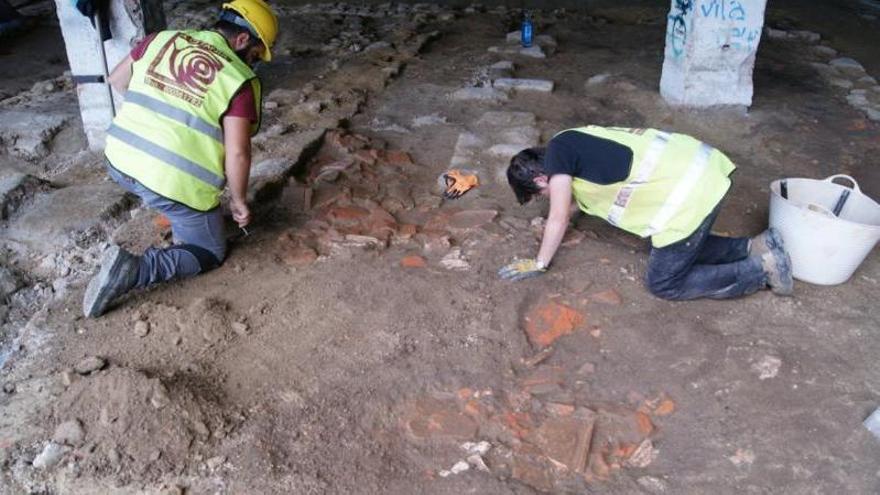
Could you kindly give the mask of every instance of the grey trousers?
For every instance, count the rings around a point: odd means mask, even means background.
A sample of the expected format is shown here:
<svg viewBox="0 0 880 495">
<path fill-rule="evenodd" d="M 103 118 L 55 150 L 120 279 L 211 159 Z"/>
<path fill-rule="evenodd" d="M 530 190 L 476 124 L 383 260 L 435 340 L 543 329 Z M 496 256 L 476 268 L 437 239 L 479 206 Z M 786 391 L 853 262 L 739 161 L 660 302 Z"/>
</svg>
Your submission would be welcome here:
<svg viewBox="0 0 880 495">
<path fill-rule="evenodd" d="M 226 255 L 226 243 L 222 213 L 219 207 L 206 212 L 198 211 L 159 195 L 145 187 L 134 179 L 120 172 L 107 162 L 108 173 L 113 180 L 128 191 L 140 197 L 146 206 L 160 212 L 170 220 L 174 245 L 168 248 L 148 248 L 141 257 L 136 287 L 141 288 L 158 283 L 193 276 L 220 266 Z"/>
</svg>

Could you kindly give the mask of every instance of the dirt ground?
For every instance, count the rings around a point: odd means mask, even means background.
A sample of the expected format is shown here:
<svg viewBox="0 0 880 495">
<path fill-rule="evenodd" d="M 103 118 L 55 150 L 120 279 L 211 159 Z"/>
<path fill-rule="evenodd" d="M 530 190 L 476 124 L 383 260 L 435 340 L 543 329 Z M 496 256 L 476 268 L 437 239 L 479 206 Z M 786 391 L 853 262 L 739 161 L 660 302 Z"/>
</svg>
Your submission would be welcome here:
<svg viewBox="0 0 880 495">
<path fill-rule="evenodd" d="M 482 154 L 473 159 L 482 185 L 457 201 L 440 199 L 436 180 L 449 166 L 463 132 L 481 133 L 488 114 L 525 123 L 510 126 L 545 143 L 556 131 L 585 124 L 662 128 L 693 135 L 728 153 L 739 168 L 715 230 L 731 235 L 754 235 L 767 226 L 769 182 L 782 177 L 855 176 L 866 193 L 880 198 L 880 125 L 846 103 L 846 92 L 829 84 L 811 64 L 828 62 L 807 41 L 762 39 L 755 70 L 755 100 L 750 110 L 692 111 L 668 107 L 658 94 L 667 6 L 623 4 L 537 13 L 537 30 L 556 39 L 556 51 L 543 60 L 492 54 L 520 19 L 518 10 L 410 9 L 397 16 L 374 16 L 369 9 L 330 14 L 287 6 L 281 24 L 295 27 L 279 41 L 283 54 L 262 72 L 270 105 L 254 163 L 288 155 L 294 137 L 318 128 L 321 138 L 290 176 L 260 200 L 249 237 L 230 227 L 232 253 L 221 268 L 201 276 L 132 294 L 100 320 L 79 317 L 83 289 L 103 245 L 110 239 L 136 250 L 168 239 L 166 229 L 151 212 L 125 205 L 68 247 L 74 257 L 62 278 L 43 261 L 61 257 L 48 246 L 23 245 L 11 235 L 34 195 L 4 221 L 3 262 L 22 282 L 5 311 L 0 430 L 0 493 L 620 493 L 879 493 L 880 442 L 860 424 L 880 403 L 878 283 L 880 258 L 873 252 L 848 283 L 830 288 L 797 282 L 795 298 L 779 298 L 766 291 L 739 300 L 674 303 L 653 298 L 641 285 L 649 245 L 592 218 L 580 217 L 547 275 L 515 284 L 498 280 L 496 270 L 515 256 L 533 256 L 546 203 L 519 206 L 496 174 L 505 161 Z M 74 117 L 39 160 L 3 153 L 2 163 L 26 170 L 55 189 L 103 182 L 100 156 L 81 151 Z M 486 68 L 499 60 L 514 60 L 516 77 L 554 80 L 552 94 L 512 93 L 507 101 L 457 101 L 449 95 L 486 77 Z M 770 1 L 767 25 L 817 31 L 846 57 L 848 46 L 876 46 L 878 30 L 838 32 L 809 23 L 822 15 Z M 44 100 L 30 94 L 0 103 L 6 111 L 72 96 L 61 87 Z M 200 6 L 180 2 L 171 9 L 181 19 L 198 19 Z M 429 42 L 400 37 L 401 29 L 439 33 Z M 4 79 L 0 92 L 17 94 L 31 84 Z M 598 74 L 609 74 L 602 84 L 585 84 Z M 877 20 L 848 20 L 877 27 Z"/>
</svg>

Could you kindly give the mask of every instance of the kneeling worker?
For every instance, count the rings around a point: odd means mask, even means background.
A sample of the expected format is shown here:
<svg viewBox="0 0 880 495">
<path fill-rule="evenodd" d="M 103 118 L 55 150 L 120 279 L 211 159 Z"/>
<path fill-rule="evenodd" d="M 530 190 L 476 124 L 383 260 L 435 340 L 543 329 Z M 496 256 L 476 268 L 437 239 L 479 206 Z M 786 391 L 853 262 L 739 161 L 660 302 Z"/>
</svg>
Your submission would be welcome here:
<svg viewBox="0 0 880 495">
<path fill-rule="evenodd" d="M 260 126 L 261 86 L 252 68 L 258 60 L 269 61 L 278 28 L 277 17 L 263 0 L 235 0 L 224 5 L 219 20 L 210 31 L 164 31 L 145 39 L 111 73 L 110 82 L 126 99 L 109 130 L 105 152 L 110 176 L 125 189 L 141 197 L 145 205 L 157 210 L 170 220 L 175 245 L 165 249 L 151 248 L 138 257 L 114 245 L 102 257 L 100 272 L 90 281 L 84 297 L 83 310 L 86 317 L 97 317 L 104 313 L 113 300 L 132 289 L 197 274 L 217 267 L 225 258 L 226 246 L 219 198 L 228 180 L 233 218 L 242 228 L 252 221 L 246 198 L 251 160 L 250 139 Z"/>
<path fill-rule="evenodd" d="M 753 238 L 734 238 L 712 235 L 710 231 L 719 211 L 721 202 L 731 184 L 729 177 L 736 167 L 723 153 L 689 136 L 650 129 L 610 128 L 590 126 L 560 132 L 543 148 L 530 148 L 514 156 L 507 171 L 508 181 L 521 205 L 536 195 L 550 196 L 550 210 L 537 258 L 515 261 L 499 271 L 501 278 L 519 280 L 542 274 L 549 266 L 567 230 L 573 197 L 580 209 L 637 236 L 651 239 L 652 246 L 645 283 L 653 295 L 670 300 L 705 298 L 725 299 L 750 294 L 769 286 L 777 295 L 792 295 L 793 287 L 790 260 L 777 231 L 770 229 Z"/>
</svg>

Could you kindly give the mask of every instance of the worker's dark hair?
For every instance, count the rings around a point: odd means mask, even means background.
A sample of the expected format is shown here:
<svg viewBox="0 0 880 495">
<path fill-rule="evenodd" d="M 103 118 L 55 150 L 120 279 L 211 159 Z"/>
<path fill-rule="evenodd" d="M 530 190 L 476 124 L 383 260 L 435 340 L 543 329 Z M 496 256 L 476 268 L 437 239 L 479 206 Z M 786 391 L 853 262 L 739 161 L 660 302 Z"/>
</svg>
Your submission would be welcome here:
<svg viewBox="0 0 880 495">
<path fill-rule="evenodd" d="M 535 183 L 534 178 L 545 174 L 544 167 L 545 147 L 534 147 L 523 150 L 513 157 L 507 170 L 507 177 L 509 185 L 513 190 L 519 203 L 524 204 L 531 200 L 533 195 L 540 193 L 540 189 Z"/>
</svg>

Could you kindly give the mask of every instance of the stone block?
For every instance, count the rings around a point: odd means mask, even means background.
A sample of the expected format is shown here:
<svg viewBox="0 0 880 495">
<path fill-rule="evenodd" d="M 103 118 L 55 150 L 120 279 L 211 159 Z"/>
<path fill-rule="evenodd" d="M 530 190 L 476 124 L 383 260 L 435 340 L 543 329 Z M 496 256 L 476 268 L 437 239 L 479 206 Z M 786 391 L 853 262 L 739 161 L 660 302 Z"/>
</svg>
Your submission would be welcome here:
<svg viewBox="0 0 880 495">
<path fill-rule="evenodd" d="M 104 231 L 110 221 L 120 216 L 134 204 L 134 198 L 113 182 L 98 184 L 72 186 L 35 196 L 33 201 L 9 226 L 7 233 L 9 238 L 29 244 L 37 250 L 55 250 L 64 245 L 70 238 Z"/>
<path fill-rule="evenodd" d="M 491 129 L 506 128 L 522 126 L 536 126 L 536 119 L 535 114 L 528 112 L 489 111 L 483 114 L 477 121 L 475 126 Z"/>
<path fill-rule="evenodd" d="M 743 0 L 739 2 L 680 2 L 672 0 L 667 25 L 665 55 L 660 86 L 661 95 L 669 104 L 693 107 L 706 107 L 718 105 L 751 105 L 753 93 L 752 77 L 755 59 L 762 32 L 766 0 Z"/>
<path fill-rule="evenodd" d="M 0 112 L 0 144 L 17 156 L 24 159 L 35 160 L 45 157 L 49 152 L 48 146 L 53 138 L 62 128 L 67 123 L 68 117 L 64 115 L 58 115 L 46 113 L 11 110 Z"/>
<path fill-rule="evenodd" d="M 460 89 L 451 94 L 451 99 L 457 101 L 478 101 L 495 102 L 506 101 L 510 98 L 507 93 L 498 89 L 489 87 L 470 87 Z"/>
<path fill-rule="evenodd" d="M 37 193 L 46 191 L 50 189 L 49 183 L 38 178 L 22 172 L 12 167 L 0 167 L 0 219 L 5 219 L 19 208 L 20 205 Z"/>
<path fill-rule="evenodd" d="M 852 76 L 862 76 L 866 73 L 864 68 L 857 60 L 847 57 L 840 57 L 830 61 L 829 65 L 837 69 L 843 73 Z"/>
<path fill-rule="evenodd" d="M 494 80 L 493 86 L 498 89 L 505 90 L 527 91 L 548 93 L 553 91 L 554 87 L 554 82 L 549 80 L 529 79 L 505 78 Z"/>
<path fill-rule="evenodd" d="M 530 147 L 529 145 L 519 144 L 499 144 L 491 146 L 487 151 L 488 155 L 498 158 L 507 159 L 511 158 L 521 151 Z"/>
</svg>

